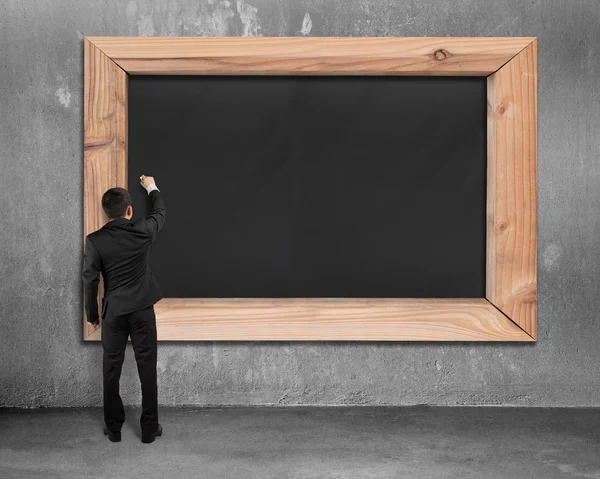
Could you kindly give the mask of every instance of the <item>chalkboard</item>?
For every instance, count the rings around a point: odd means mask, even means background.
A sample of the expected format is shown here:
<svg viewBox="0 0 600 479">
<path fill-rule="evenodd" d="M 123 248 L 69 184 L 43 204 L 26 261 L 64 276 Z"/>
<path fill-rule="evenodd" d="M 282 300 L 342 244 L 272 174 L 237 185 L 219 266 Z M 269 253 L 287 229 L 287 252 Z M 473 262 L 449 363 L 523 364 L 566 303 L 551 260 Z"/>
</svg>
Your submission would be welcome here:
<svg viewBox="0 0 600 479">
<path fill-rule="evenodd" d="M 129 188 L 133 198 L 134 218 L 149 213 L 149 198 L 139 184 L 140 174 L 153 175 L 166 200 L 167 216 L 164 228 L 152 248 L 149 264 L 166 297 L 258 297 L 269 298 L 292 297 L 428 297 L 485 297 L 486 79 L 474 77 L 389 77 L 209 76 L 129 76 Z"/>
</svg>

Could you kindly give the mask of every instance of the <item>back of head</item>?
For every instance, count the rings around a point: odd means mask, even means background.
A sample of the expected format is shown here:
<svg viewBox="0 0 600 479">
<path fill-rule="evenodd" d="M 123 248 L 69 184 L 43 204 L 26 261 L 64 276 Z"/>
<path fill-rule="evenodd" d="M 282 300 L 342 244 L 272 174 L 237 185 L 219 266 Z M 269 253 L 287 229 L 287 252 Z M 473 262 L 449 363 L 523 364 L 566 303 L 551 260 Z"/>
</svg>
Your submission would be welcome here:
<svg viewBox="0 0 600 479">
<path fill-rule="evenodd" d="M 107 216 L 111 220 L 125 216 L 128 207 L 132 205 L 132 200 L 130 194 L 126 189 L 117 187 L 107 190 L 102 197 L 102 207 Z"/>
</svg>

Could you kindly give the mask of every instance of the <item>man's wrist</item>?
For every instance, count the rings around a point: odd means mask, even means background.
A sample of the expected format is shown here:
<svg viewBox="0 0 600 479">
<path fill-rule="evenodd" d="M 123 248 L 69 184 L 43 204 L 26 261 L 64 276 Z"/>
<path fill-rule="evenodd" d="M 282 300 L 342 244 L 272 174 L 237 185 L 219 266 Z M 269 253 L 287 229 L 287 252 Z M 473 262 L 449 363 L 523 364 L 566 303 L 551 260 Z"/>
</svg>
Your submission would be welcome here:
<svg viewBox="0 0 600 479">
<path fill-rule="evenodd" d="M 149 195 L 152 191 L 156 190 L 161 191 L 157 188 L 156 184 L 151 184 L 147 186 L 146 189 Z"/>
</svg>

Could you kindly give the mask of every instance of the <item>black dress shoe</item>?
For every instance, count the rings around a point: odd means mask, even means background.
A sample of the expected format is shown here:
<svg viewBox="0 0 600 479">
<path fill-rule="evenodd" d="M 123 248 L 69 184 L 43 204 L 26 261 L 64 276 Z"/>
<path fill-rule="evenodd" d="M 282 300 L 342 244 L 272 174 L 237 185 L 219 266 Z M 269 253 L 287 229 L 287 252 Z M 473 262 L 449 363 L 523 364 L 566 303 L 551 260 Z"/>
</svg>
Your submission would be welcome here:
<svg viewBox="0 0 600 479">
<path fill-rule="evenodd" d="M 154 432 L 146 435 L 142 434 L 142 442 L 145 443 L 152 443 L 155 439 L 155 437 L 162 436 L 162 427 L 159 423 L 157 430 Z"/>
<path fill-rule="evenodd" d="M 105 426 L 104 431 L 104 435 L 107 435 L 110 441 L 113 442 L 120 442 L 121 440 L 121 434 L 120 432 L 114 433 L 110 432 Z"/>
</svg>

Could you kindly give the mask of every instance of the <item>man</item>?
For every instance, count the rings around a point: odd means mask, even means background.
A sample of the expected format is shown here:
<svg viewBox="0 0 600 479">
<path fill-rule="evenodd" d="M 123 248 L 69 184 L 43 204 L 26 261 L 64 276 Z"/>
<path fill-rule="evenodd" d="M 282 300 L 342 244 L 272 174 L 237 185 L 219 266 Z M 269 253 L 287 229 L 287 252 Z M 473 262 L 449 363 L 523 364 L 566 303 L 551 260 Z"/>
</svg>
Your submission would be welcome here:
<svg viewBox="0 0 600 479">
<path fill-rule="evenodd" d="M 103 399 L 105 428 L 104 432 L 113 443 L 121 440 L 121 428 L 125 418 L 125 413 L 119 391 L 119 384 L 128 336 L 131 337 L 142 390 L 142 413 L 140 419 L 142 442 L 150 443 L 163 432 L 158 420 L 157 374 L 157 340 L 154 304 L 162 298 L 162 293 L 148 266 L 150 248 L 164 224 L 166 211 L 164 201 L 153 177 L 142 175 L 139 182 L 147 191 L 152 204 L 150 216 L 131 222 L 133 211 L 131 197 L 128 191 L 122 188 L 112 188 L 105 192 L 102 198 L 102 207 L 110 221 L 99 230 L 86 236 L 83 266 L 84 298 L 87 321 L 99 326 L 97 295 L 98 291 L 99 273 L 103 275 L 105 292 L 102 302 L 102 326 L 101 335 L 103 350 Z"/>
</svg>

